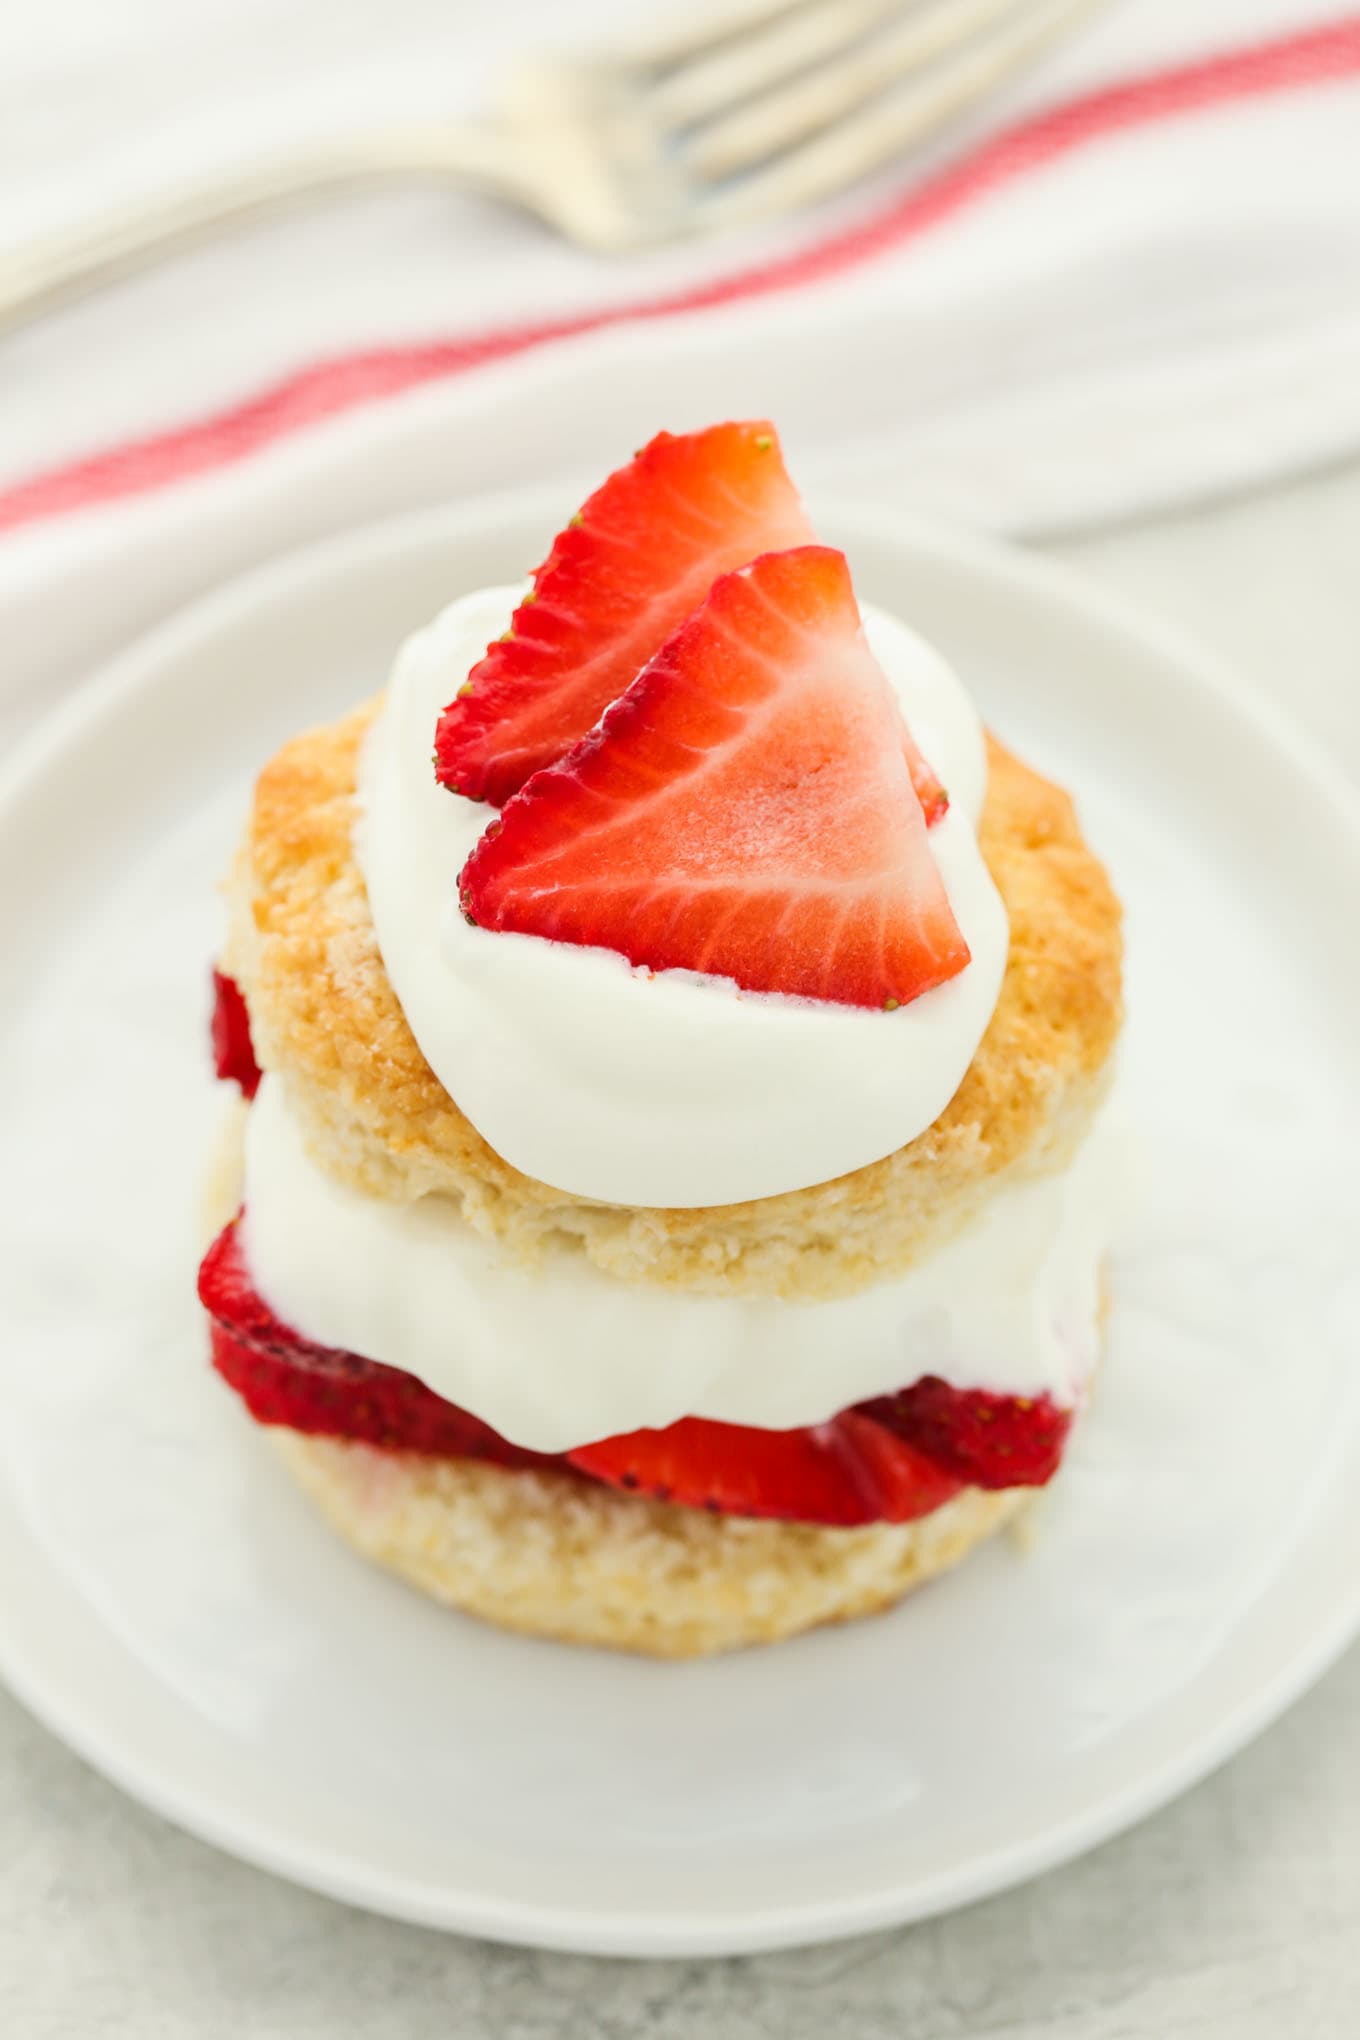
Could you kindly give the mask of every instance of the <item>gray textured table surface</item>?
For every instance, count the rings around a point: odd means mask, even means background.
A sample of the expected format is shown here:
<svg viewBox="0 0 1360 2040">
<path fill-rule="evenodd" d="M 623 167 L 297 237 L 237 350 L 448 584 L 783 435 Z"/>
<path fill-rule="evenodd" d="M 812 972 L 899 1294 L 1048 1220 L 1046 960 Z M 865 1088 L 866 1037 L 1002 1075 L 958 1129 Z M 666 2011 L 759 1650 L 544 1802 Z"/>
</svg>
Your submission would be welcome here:
<svg viewBox="0 0 1360 2040">
<path fill-rule="evenodd" d="M 1354 1651 L 1305 1701 L 1229 1767 L 1131 1834 L 1035 1884 L 935 1923 L 826 1948 L 732 1961 L 628 1964 L 498 1949 L 362 1916 L 233 1863 L 133 1806 L 64 1751 L 0 1692 L 0 2033 L 12 2040 L 83 2040 L 98 2033 L 147 2040 L 342 2040 L 375 2032 L 401 2040 L 547 2040 L 547 2036 L 806 2040 L 840 2033 L 871 2040 L 1353 2040 L 1360 2032 L 1360 1652 Z M 1360 551 L 1360 467 L 1203 512 L 1050 548 L 1184 623 L 1236 660 L 1246 683 L 1279 696 L 1360 776 L 1360 616 L 1354 582 Z"/>
</svg>

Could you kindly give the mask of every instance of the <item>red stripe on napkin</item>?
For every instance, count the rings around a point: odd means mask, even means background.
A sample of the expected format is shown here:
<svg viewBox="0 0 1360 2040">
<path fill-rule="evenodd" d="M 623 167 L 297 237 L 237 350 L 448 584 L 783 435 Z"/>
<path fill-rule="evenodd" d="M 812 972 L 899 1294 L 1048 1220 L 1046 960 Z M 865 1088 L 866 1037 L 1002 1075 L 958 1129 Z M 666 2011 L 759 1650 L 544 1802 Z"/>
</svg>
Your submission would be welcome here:
<svg viewBox="0 0 1360 2040">
<path fill-rule="evenodd" d="M 241 403 L 171 431 L 122 443 L 37 474 L 0 492 L 0 530 L 150 491 L 244 458 L 283 437 L 357 407 L 543 344 L 616 324 L 692 312 L 800 286 L 862 263 L 933 227 L 998 186 L 1110 134 L 1231 102 L 1333 81 L 1360 73 L 1360 15 L 1352 14 L 1297 34 L 1228 51 L 1082 95 L 1009 129 L 860 224 L 796 252 L 659 298 L 565 315 L 475 335 L 354 353 L 305 368 Z"/>
</svg>

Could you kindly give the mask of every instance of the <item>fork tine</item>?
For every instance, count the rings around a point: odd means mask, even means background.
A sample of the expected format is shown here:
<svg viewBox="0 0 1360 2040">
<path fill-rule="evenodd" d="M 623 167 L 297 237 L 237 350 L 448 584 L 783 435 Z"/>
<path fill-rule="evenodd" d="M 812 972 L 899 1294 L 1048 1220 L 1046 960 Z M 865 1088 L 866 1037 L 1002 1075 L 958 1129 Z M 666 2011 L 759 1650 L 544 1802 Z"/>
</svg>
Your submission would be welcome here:
<svg viewBox="0 0 1360 2040">
<path fill-rule="evenodd" d="M 652 85 L 646 94 L 646 116 L 664 128 L 683 128 L 724 113 L 781 81 L 835 57 L 884 21 L 902 12 L 903 0 L 801 0 L 797 6 L 781 6 L 717 49 L 704 45 Z"/>
<path fill-rule="evenodd" d="M 963 49 L 978 35 L 1006 26 L 1007 19 L 1029 12 L 1034 0 L 935 0 L 935 4 L 895 20 L 871 37 L 860 39 L 833 59 L 742 104 L 721 111 L 684 144 L 687 168 L 713 181 L 740 174 L 793 147 L 937 61 Z"/>
<path fill-rule="evenodd" d="M 716 182 L 711 196 L 701 200 L 705 228 L 715 229 L 749 222 L 813 202 L 847 186 L 892 161 L 951 121 L 1020 69 L 1084 15 L 1106 0 L 1029 0 L 1021 14 L 1008 20 L 999 32 L 975 39 L 915 80 L 867 100 L 863 96 L 797 146 L 763 157 L 748 155 L 748 175 L 724 188 Z"/>
<path fill-rule="evenodd" d="M 655 34 L 630 37 L 620 53 L 629 67 L 664 72 L 720 52 L 724 47 L 819 5 L 821 0 L 727 0 L 727 5 L 711 0 L 683 25 L 674 20 Z"/>
</svg>

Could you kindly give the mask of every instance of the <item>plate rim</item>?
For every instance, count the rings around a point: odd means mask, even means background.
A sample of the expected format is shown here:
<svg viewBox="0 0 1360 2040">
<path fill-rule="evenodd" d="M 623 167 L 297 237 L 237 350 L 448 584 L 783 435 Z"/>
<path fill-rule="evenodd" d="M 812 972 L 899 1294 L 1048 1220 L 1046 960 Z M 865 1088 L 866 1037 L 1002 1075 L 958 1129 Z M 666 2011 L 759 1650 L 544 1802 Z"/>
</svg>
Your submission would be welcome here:
<svg viewBox="0 0 1360 2040">
<path fill-rule="evenodd" d="M 1145 1818 L 1233 1756 L 1307 1690 L 1360 1632 L 1360 1574 L 1303 1650 L 1247 1691 L 1213 1725 L 1123 1786 L 1044 1830 L 1039 1840 L 1004 1844 L 951 1870 L 833 1897 L 747 1908 L 735 1917 L 697 1911 L 614 1915 L 421 1883 L 373 1865 L 334 1856 L 233 1814 L 210 1790 L 158 1776 L 155 1765 L 101 1734 L 98 1709 L 80 1704 L 56 1665 L 43 1670 L 13 1632 L 0 1628 L 0 1677 L 35 1717 L 129 1795 L 188 1831 L 256 1866 L 333 1898 L 406 1921 L 510 1943 L 578 1952 L 641 1957 L 732 1954 L 837 1939 L 945 1912 L 1041 1874 Z M 51 770 L 64 753 L 154 680 L 157 668 L 249 614 L 289 597 L 317 572 L 341 573 L 353 561 L 373 566 L 438 539 L 450 544 L 492 525 L 551 523 L 561 492 L 537 485 L 481 499 L 475 506 L 438 507 L 376 521 L 288 552 L 166 617 L 73 691 L 34 726 L 0 772 L 0 823 Z M 1234 683 L 1232 667 L 1179 630 L 1095 585 L 1069 566 L 911 514 L 818 494 L 818 509 L 877 541 L 1002 584 L 1021 601 L 1036 597 L 1181 672 L 1229 719 L 1253 725 L 1327 805 L 1360 859 L 1360 793 L 1340 767 L 1275 703 Z M 0 1536 L 11 1508 L 7 1492 L 0 1499 Z"/>
</svg>

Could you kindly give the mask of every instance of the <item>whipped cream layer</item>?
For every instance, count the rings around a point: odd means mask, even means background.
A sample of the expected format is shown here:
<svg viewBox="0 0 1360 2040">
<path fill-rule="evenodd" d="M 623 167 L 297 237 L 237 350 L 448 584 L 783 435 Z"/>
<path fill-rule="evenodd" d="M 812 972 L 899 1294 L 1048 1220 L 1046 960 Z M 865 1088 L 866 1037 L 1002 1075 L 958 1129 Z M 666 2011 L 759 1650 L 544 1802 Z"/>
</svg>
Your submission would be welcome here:
<svg viewBox="0 0 1360 2040">
<path fill-rule="evenodd" d="M 369 1198 L 326 1176 L 309 1157 L 278 1078 L 265 1077 L 247 1119 L 244 1242 L 255 1285 L 276 1314 L 304 1336 L 404 1370 L 523 1447 L 551 1453 L 688 1415 L 777 1429 L 821 1423 L 853 1403 L 936 1374 L 956 1386 L 1077 1402 L 1098 1349 L 1099 1269 L 1108 1231 L 1112 1171 L 1105 1141 L 1089 1140 L 1069 1170 L 998 1188 L 961 1233 L 906 1274 L 846 1298 L 814 1303 L 722 1297 L 618 1281 L 566 1244 L 529 1269 L 469 1227 L 452 1201 L 434 1195 L 403 1206 Z"/>
<path fill-rule="evenodd" d="M 439 1081 L 494 1149 L 522 1173 L 598 1203 L 684 1207 L 728 1204 L 808 1187 L 873 1162 L 915 1138 L 942 1113 L 966 1071 L 996 1004 L 1008 947 L 1007 916 L 976 845 L 975 826 L 985 791 L 985 747 L 980 722 L 956 676 L 931 648 L 888 614 L 865 607 L 866 636 L 899 696 L 913 734 L 950 793 L 951 809 L 930 831 L 930 845 L 972 960 L 958 976 L 892 1013 L 741 991 L 730 981 L 687 972 L 638 970 L 618 953 L 470 926 L 459 911 L 457 876 L 495 811 L 439 787 L 430 760 L 438 715 L 514 610 L 521 589 L 484 589 L 455 603 L 404 646 L 364 752 L 355 840 L 384 966 L 419 1047 Z"/>
</svg>

